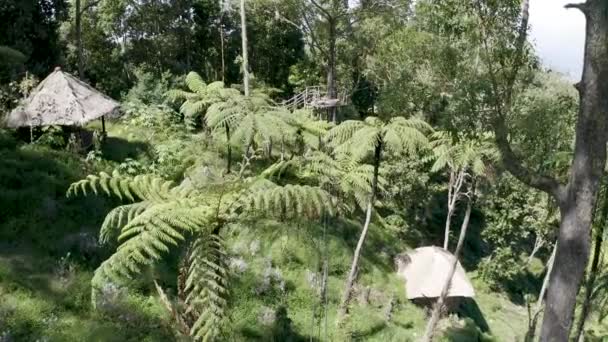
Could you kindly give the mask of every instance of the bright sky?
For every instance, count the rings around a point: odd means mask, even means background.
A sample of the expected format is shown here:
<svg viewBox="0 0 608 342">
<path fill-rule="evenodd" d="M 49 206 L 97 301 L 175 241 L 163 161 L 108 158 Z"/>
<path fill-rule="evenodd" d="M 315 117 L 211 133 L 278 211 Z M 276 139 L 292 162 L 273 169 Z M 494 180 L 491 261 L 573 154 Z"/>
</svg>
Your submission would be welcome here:
<svg viewBox="0 0 608 342">
<path fill-rule="evenodd" d="M 582 13 L 575 9 L 565 9 L 564 6 L 569 3 L 581 2 L 583 0 L 530 0 L 531 4 L 530 12 L 531 32 L 531 39 L 545 66 L 565 74 L 574 80 L 581 79 L 584 44 L 585 19 Z"/>
</svg>

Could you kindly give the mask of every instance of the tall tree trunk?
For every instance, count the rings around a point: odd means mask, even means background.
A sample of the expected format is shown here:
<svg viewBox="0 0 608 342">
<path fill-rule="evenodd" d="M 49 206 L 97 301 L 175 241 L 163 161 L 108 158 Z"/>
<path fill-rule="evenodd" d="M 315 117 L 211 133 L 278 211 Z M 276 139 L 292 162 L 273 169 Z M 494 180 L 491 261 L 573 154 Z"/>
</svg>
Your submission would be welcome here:
<svg viewBox="0 0 608 342">
<path fill-rule="evenodd" d="M 328 20 L 329 28 L 329 47 L 328 54 L 327 77 L 327 95 L 329 99 L 337 99 L 336 73 L 336 45 L 337 35 L 336 28 L 337 22 L 335 18 L 329 16 Z M 337 122 L 337 106 L 333 106 L 329 108 L 330 117 L 333 123 Z"/>
<path fill-rule="evenodd" d="M 225 55 L 224 38 L 223 17 L 223 13 L 224 12 L 220 13 L 219 22 L 220 43 L 221 55 L 221 78 L 222 82 L 225 82 Z M 222 11 L 222 9 L 219 10 Z"/>
<path fill-rule="evenodd" d="M 457 268 L 459 256 L 463 246 L 469 223 L 472 207 L 472 199 L 469 197 L 464 219 L 462 224 L 458 243 L 454 255 L 454 260 L 448 273 L 448 277 L 443 287 L 440 295 L 434 307 L 423 337 L 421 341 L 426 342 L 431 342 L 439 319 L 452 283 L 452 280 Z"/>
<path fill-rule="evenodd" d="M 588 279 L 585 285 L 585 295 L 580 316 L 575 335 L 574 341 L 579 341 L 583 334 L 585 324 L 590 312 L 592 295 L 600 264 L 605 226 L 608 220 L 608 196 L 605 196 L 603 202 L 599 220 L 595 229 L 594 250 L 591 263 L 591 267 L 588 274 Z"/>
<path fill-rule="evenodd" d="M 75 23 L 76 43 L 78 71 L 78 75 L 81 80 L 84 80 L 84 65 L 83 59 L 82 36 L 82 23 L 81 25 L 82 17 L 81 4 L 81 0 L 75 0 Z"/>
<path fill-rule="evenodd" d="M 375 199 L 378 180 L 378 176 L 381 159 L 382 148 L 382 144 L 378 144 L 375 149 L 374 158 L 374 171 L 372 182 L 371 192 L 367 206 L 365 222 L 355 250 L 349 274 L 345 284 L 342 297 L 337 316 L 337 324 L 340 325 L 343 321 L 348 312 L 350 303 L 352 296 L 352 289 L 357 277 L 359 262 L 362 250 L 368 231 L 370 225 L 373 208 L 373 203 Z"/>
<path fill-rule="evenodd" d="M 242 44 L 243 70 L 243 80 L 244 92 L 245 96 L 249 96 L 250 91 L 249 86 L 249 73 L 248 52 L 247 29 L 246 21 L 245 0 L 241 0 L 240 3 L 241 25 Z"/>
<path fill-rule="evenodd" d="M 449 236 L 450 232 L 451 220 L 453 213 L 455 205 L 452 204 L 453 200 L 453 189 L 453 185 L 455 181 L 454 173 L 455 172 L 451 171 L 449 180 L 448 189 L 448 209 L 445 226 L 444 237 L 444 241 L 443 248 L 448 251 Z"/>
<path fill-rule="evenodd" d="M 227 143 L 227 172 L 225 173 L 229 174 L 231 173 L 232 157 L 232 147 L 230 142 L 231 138 L 230 131 L 230 127 L 226 124 L 225 128 Z"/>
<path fill-rule="evenodd" d="M 580 8 L 586 16 L 587 24 L 584 67 L 582 82 L 578 87 L 580 95 L 580 106 L 576 131 L 576 145 L 568 185 L 559 193 L 558 200 L 562 217 L 554 269 L 551 276 L 541 336 L 543 342 L 568 341 L 572 324 L 577 295 L 587 265 L 590 249 L 590 233 L 594 208 L 600 181 L 606 162 L 606 142 L 608 138 L 608 82 L 604 81 L 608 78 L 608 0 L 588 0 L 586 3 L 568 6 Z"/>
</svg>

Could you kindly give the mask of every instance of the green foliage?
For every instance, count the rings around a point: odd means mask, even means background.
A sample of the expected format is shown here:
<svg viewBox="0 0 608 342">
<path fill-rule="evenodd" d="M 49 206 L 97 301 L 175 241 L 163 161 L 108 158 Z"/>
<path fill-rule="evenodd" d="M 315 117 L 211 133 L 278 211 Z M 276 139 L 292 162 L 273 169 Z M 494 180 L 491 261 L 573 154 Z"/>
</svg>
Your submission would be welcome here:
<svg viewBox="0 0 608 342">
<path fill-rule="evenodd" d="M 517 281 L 521 280 L 520 278 L 524 270 L 524 265 L 508 246 L 507 248 L 498 248 L 494 250 L 491 256 L 482 260 L 482 261 L 478 266 L 478 271 L 480 276 L 489 286 L 495 290 L 500 290 L 502 285 L 507 289 Z M 524 284 L 516 284 L 516 286 L 520 286 Z M 523 290 L 521 287 L 516 290 Z"/>
<path fill-rule="evenodd" d="M 223 241 L 219 235 L 212 234 L 208 236 L 201 236 L 194 242 L 189 260 L 190 264 L 188 277 L 186 281 L 186 290 L 188 294 L 186 298 L 186 304 L 196 311 L 198 317 L 191 329 L 191 335 L 198 340 L 209 341 L 220 335 L 224 319 L 227 315 L 228 299 L 230 290 L 228 280 L 229 276 L 228 272 L 229 268 L 227 254 Z"/>
<path fill-rule="evenodd" d="M 494 144 L 492 134 L 485 134 L 478 139 L 462 137 L 455 137 L 446 132 L 436 132 L 431 136 L 432 141 L 431 145 L 433 153 L 434 162 L 431 168 L 431 172 L 436 172 L 446 168 L 453 171 L 464 170 L 472 172 L 472 176 L 488 176 L 487 169 L 499 161 L 500 155 Z"/>
<path fill-rule="evenodd" d="M 230 89 L 225 89 L 223 82 L 214 82 L 208 85 L 203 80 L 201 76 L 195 72 L 190 72 L 185 79 L 185 83 L 189 91 L 176 89 L 168 91 L 164 95 L 168 100 L 173 102 L 182 101 L 180 111 L 184 116 L 187 126 L 193 130 L 202 125 L 205 114 L 210 106 L 214 103 L 221 101 L 225 98 L 233 94 Z"/>
<path fill-rule="evenodd" d="M 109 213 L 102 226 L 100 240 L 107 243 L 117 235 L 118 248 L 95 272 L 92 282 L 93 289 L 92 298 L 93 304 L 97 305 L 99 294 L 104 285 L 110 282 L 121 284 L 167 257 L 170 250 L 185 244 L 190 253 L 186 287 L 188 312 L 195 313 L 195 319 L 189 334 L 196 339 L 205 341 L 217 339 L 221 332 L 221 324 L 228 313 L 228 285 L 227 256 L 219 235 L 221 228 L 228 222 L 263 216 L 273 217 L 278 214 L 283 219 L 305 216 L 312 218 L 333 213 L 332 198 L 320 188 L 296 185 L 278 186 L 266 181 L 241 184 L 207 185 L 202 192 L 187 186 L 176 187 L 160 178 L 150 175 L 140 175 L 133 177 L 122 176 L 116 172 L 111 175 L 102 172 L 98 176 L 90 175 L 84 180 L 72 184 L 68 191 L 68 197 L 80 193 L 87 194 L 88 190 L 127 199 L 135 203 L 117 207 Z"/>
<path fill-rule="evenodd" d="M 426 134 L 433 129 L 425 122 L 416 118 L 407 119 L 403 117 L 396 117 L 385 123 L 381 120 L 375 117 L 369 117 L 362 121 L 358 121 L 352 120 L 346 121 L 330 130 L 326 138 L 330 143 L 339 153 L 349 153 L 357 160 L 362 160 L 371 155 L 374 150 L 379 146 L 390 153 L 399 154 L 404 153 L 413 154 L 418 150 L 424 147 L 429 143 Z"/>
</svg>

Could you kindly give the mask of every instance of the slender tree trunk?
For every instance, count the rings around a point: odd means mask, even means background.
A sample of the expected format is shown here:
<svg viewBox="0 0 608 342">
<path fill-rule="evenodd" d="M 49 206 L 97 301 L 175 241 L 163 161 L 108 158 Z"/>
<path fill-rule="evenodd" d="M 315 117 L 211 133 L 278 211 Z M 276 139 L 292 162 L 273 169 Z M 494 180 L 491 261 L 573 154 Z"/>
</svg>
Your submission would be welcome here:
<svg viewBox="0 0 608 342">
<path fill-rule="evenodd" d="M 449 180 L 448 189 L 448 211 L 446 219 L 444 237 L 444 242 L 443 249 L 448 250 L 449 235 L 450 233 L 451 218 L 453 214 L 452 196 L 453 194 L 453 185 L 455 181 L 454 172 L 451 171 Z"/>
<path fill-rule="evenodd" d="M 560 192 L 558 198 L 562 217 L 554 269 L 551 276 L 541 336 L 543 342 L 564 342 L 568 341 L 572 325 L 577 294 L 587 265 L 590 249 L 590 233 L 594 208 L 600 181 L 606 162 L 606 142 L 608 138 L 608 82 L 604 82 L 608 76 L 608 0 L 588 0 L 585 4 L 571 5 L 581 9 L 587 18 L 587 26 L 584 69 L 582 82 L 578 87 L 581 99 L 576 130 L 576 142 L 573 162 L 567 187 Z"/>
<path fill-rule="evenodd" d="M 227 143 L 227 172 L 225 173 L 229 174 L 231 173 L 232 157 L 232 147 L 230 142 L 231 138 L 230 132 L 230 128 L 227 124 L 225 127 Z"/>
<path fill-rule="evenodd" d="M 250 91 L 249 86 L 249 74 L 248 51 L 247 28 L 246 21 L 245 0 L 241 0 L 240 2 L 241 22 L 242 48 L 243 66 L 242 64 L 243 70 L 243 80 L 244 92 L 245 96 L 249 96 Z"/>
<path fill-rule="evenodd" d="M 600 218 L 595 230 L 594 249 L 588 279 L 585 285 L 585 295 L 580 316 L 575 335 L 574 341 L 578 341 L 583 335 L 585 324 L 590 312 L 593 290 L 599 269 L 602 252 L 603 238 L 605 226 L 608 220 L 608 197 L 605 197 L 603 203 Z"/>
<path fill-rule="evenodd" d="M 84 78 L 84 65 L 83 59 L 82 36 L 82 25 L 81 23 L 82 19 L 81 4 L 81 0 L 75 0 L 75 15 L 76 47 L 77 53 L 78 75 L 81 80 L 85 79 Z"/>
<path fill-rule="evenodd" d="M 219 27 L 220 39 L 221 59 L 221 78 L 222 82 L 225 82 L 225 51 L 224 42 L 225 38 L 224 38 L 223 17 L 223 13 L 221 13 L 219 19 Z"/>
<path fill-rule="evenodd" d="M 448 187 L 448 211 L 446 219 L 444 238 L 444 244 L 443 248 L 448 251 L 449 243 L 449 238 L 451 226 L 451 219 L 453 215 L 456 208 L 456 204 L 459 199 L 461 195 L 460 192 L 464 183 L 465 177 L 465 173 L 463 172 L 450 171 L 450 175 Z"/>
<path fill-rule="evenodd" d="M 464 219 L 462 224 L 458 243 L 454 255 L 454 260 L 448 273 L 448 277 L 442 289 L 441 294 L 436 303 L 426 328 L 425 333 L 421 341 L 426 342 L 432 341 L 434 333 L 448 294 L 451 286 L 452 280 L 457 268 L 459 256 L 463 246 L 469 223 L 472 207 L 472 199 L 469 197 Z"/>
<path fill-rule="evenodd" d="M 362 250 L 368 231 L 370 225 L 373 208 L 373 203 L 375 199 L 378 179 L 379 168 L 381 160 L 382 144 L 378 144 L 375 149 L 374 158 L 374 173 L 373 175 L 371 192 L 367 206 L 365 222 L 355 250 L 350 270 L 343 293 L 337 316 L 337 324 L 340 325 L 343 321 L 348 312 L 350 303 L 352 296 L 352 289 L 357 277 L 359 262 Z"/>
<path fill-rule="evenodd" d="M 535 241 L 535 243 L 533 249 L 528 257 L 526 264 L 526 265 L 530 264 L 538 251 L 544 246 L 545 242 L 544 238 L 539 234 L 537 234 Z"/>
<path fill-rule="evenodd" d="M 535 337 L 536 332 L 536 328 L 539 316 L 542 310 L 546 292 L 549 282 L 550 277 L 553 267 L 558 244 L 556 240 L 556 242 L 553 251 L 547 263 L 547 270 L 543 282 L 535 307 L 534 312 L 530 314 L 529 321 L 529 325 L 528 330 L 524 339 L 525 342 L 533 342 Z"/>
<path fill-rule="evenodd" d="M 329 47 L 328 54 L 327 77 L 327 93 L 328 99 L 337 99 L 336 72 L 336 44 L 337 36 L 336 27 L 337 23 L 334 17 L 328 18 L 329 30 Z M 329 108 L 329 112 L 332 122 L 335 123 L 337 122 L 337 106 L 333 106 Z"/>
</svg>

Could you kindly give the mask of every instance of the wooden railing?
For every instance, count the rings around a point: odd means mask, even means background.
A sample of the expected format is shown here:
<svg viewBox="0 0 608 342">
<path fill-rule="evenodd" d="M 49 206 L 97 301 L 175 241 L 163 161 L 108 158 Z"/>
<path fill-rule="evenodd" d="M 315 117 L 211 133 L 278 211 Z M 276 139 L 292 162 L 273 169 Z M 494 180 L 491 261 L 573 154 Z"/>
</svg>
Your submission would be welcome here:
<svg viewBox="0 0 608 342">
<path fill-rule="evenodd" d="M 332 106 L 337 106 L 344 105 L 347 100 L 346 92 L 340 92 L 338 98 L 339 99 L 328 99 L 326 87 L 322 86 L 313 86 L 305 88 L 302 92 L 295 95 L 291 98 L 282 102 L 281 105 L 293 110 L 300 108 L 324 108 Z"/>
</svg>

